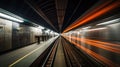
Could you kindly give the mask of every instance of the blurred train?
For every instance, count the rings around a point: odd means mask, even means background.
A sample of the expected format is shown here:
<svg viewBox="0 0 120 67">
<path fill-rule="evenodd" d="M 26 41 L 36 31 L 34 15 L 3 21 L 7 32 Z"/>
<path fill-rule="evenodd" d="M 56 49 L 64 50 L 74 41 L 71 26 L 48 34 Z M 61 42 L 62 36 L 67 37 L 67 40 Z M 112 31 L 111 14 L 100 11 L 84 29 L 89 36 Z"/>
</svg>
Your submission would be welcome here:
<svg viewBox="0 0 120 67">
<path fill-rule="evenodd" d="M 105 22 L 101 23 L 97 23 L 97 24 L 93 26 L 89 26 L 81 28 L 78 28 L 74 30 L 62 34 L 64 38 L 65 38 L 75 45 L 78 48 L 85 54 L 89 56 L 87 57 L 90 57 L 90 59 L 94 60 L 99 63 L 103 64 L 105 67 L 109 66 L 110 67 L 119 67 L 120 65 L 120 18 L 119 18 Z M 110 23 L 111 22 L 113 23 Z"/>
</svg>

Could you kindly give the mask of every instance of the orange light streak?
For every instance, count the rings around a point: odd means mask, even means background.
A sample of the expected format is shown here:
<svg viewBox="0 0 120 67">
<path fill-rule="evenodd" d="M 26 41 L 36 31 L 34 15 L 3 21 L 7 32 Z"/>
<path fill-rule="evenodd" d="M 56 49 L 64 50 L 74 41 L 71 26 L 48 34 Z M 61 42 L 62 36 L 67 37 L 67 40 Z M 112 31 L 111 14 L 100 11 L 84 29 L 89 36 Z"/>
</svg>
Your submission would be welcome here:
<svg viewBox="0 0 120 67">
<path fill-rule="evenodd" d="M 98 43 L 111 46 L 114 47 L 120 47 L 120 45 L 119 44 L 115 44 L 106 42 L 98 41 L 98 40 L 86 39 L 92 42 Z"/>
<path fill-rule="evenodd" d="M 92 42 L 84 38 L 84 40 L 83 40 L 80 38 L 79 38 L 72 36 L 73 37 L 68 37 L 74 39 L 78 41 L 80 41 L 89 45 L 90 45 L 100 48 L 110 51 L 116 53 L 120 54 L 120 49 L 119 48 L 115 48 L 110 46 L 98 43 Z"/>
<path fill-rule="evenodd" d="M 87 23 L 92 20 L 103 15 L 104 14 L 114 9 L 115 8 L 119 7 L 120 5 L 120 1 L 118 0 L 115 2 L 114 2 L 106 7 L 91 15 L 87 17 L 82 20 L 81 19 L 76 22 L 76 23 L 71 26 L 70 26 L 66 29 L 62 32 L 66 32 L 81 25 L 85 23 Z"/>
<path fill-rule="evenodd" d="M 70 25 L 70 27 L 77 24 L 77 22 L 79 22 L 87 18 L 97 12 L 101 9 L 103 8 L 112 2 L 112 0 L 110 0 L 105 2 L 99 6 L 95 7 L 93 11 L 90 12 L 81 19 L 76 22 L 74 22 L 74 23 Z"/>
<path fill-rule="evenodd" d="M 101 61 L 111 67 L 116 67 L 114 66 L 119 67 L 119 64 L 117 64 L 106 58 L 92 51 L 91 50 L 84 47 L 79 44 L 76 43 L 72 41 L 70 41 L 72 43 L 84 51 L 89 55 L 95 59 L 97 59 Z M 68 40 L 69 42 L 68 37 L 64 36 L 63 37 Z"/>
</svg>

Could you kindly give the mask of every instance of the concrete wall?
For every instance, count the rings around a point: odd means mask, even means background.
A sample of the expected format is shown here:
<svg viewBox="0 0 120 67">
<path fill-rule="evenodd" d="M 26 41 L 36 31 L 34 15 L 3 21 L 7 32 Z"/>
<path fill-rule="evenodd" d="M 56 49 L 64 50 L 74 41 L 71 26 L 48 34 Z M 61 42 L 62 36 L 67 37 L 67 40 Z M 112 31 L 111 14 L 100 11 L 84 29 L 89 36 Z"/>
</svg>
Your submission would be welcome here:
<svg viewBox="0 0 120 67">
<path fill-rule="evenodd" d="M 2 19 L 0 17 L 0 25 L 2 28 L 1 29 L 1 33 L 0 31 L 1 37 L 0 35 L 1 39 L 0 40 L 3 40 L 3 42 L 4 43 L 0 44 L 1 50 L 0 51 L 2 51 L 6 50 L 11 49 L 12 45 L 11 46 L 12 42 L 11 44 L 12 36 L 11 38 L 12 34 L 12 22 L 8 20 Z"/>
<path fill-rule="evenodd" d="M 11 21 L 4 19 L 0 18 L 0 52 L 5 51 L 10 49 L 14 49 L 28 45 L 32 43 L 35 43 L 36 41 L 35 36 L 38 35 L 42 35 L 42 31 L 40 29 L 33 27 L 28 26 L 21 24 L 20 24 L 16 22 Z"/>
</svg>

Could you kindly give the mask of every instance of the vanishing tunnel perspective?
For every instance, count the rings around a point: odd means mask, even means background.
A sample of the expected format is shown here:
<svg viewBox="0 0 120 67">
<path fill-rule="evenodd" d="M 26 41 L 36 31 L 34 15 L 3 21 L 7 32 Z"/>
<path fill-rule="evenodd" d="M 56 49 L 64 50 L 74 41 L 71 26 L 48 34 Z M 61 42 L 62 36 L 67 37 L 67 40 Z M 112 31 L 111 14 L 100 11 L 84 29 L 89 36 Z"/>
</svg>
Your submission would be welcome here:
<svg viewBox="0 0 120 67">
<path fill-rule="evenodd" d="M 120 67 L 120 0 L 0 0 L 0 67 Z"/>
</svg>

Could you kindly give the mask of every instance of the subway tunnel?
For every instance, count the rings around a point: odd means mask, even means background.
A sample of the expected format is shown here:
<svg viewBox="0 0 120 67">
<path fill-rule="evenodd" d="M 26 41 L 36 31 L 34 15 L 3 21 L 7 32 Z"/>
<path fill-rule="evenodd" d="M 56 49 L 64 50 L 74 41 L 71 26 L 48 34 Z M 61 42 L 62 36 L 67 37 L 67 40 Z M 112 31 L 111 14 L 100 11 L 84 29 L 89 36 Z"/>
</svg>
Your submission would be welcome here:
<svg viewBox="0 0 120 67">
<path fill-rule="evenodd" d="M 0 0 L 0 67 L 120 67 L 120 0 Z"/>
</svg>

